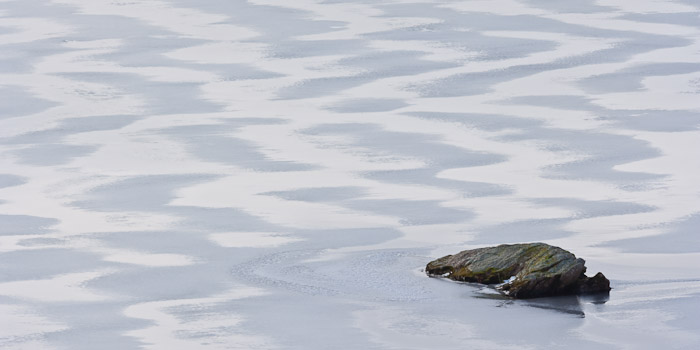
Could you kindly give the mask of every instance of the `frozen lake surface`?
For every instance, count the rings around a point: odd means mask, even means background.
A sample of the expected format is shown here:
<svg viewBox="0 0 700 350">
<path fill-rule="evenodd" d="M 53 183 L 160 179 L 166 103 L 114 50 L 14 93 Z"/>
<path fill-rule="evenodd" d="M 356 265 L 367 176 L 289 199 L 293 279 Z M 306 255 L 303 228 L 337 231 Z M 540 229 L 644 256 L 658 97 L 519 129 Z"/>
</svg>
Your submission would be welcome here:
<svg viewBox="0 0 700 350">
<path fill-rule="evenodd" d="M 700 16 L 698 0 L 477 0 L 461 1 L 439 0 L 0 0 L 0 349 L 14 349 L 700 349 Z M 558 245 L 586 259 L 590 272 L 604 271 L 614 288 L 608 297 L 571 297 L 516 301 L 500 298 L 487 288 L 427 278 L 421 268 L 436 257 L 479 246 L 537 241 Z"/>
</svg>

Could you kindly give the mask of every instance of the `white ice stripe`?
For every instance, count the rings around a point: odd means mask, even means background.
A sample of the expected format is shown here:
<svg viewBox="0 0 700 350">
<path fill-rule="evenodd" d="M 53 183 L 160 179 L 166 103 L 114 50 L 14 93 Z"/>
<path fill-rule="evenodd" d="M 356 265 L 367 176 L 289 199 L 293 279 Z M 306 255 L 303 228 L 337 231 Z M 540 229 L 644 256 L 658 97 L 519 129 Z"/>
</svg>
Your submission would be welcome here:
<svg viewBox="0 0 700 350">
<path fill-rule="evenodd" d="M 0 162 L 0 168 L 11 173 L 20 174 L 26 179 L 26 183 L 19 185 L 0 189 L 0 198 L 4 199 L 0 206 L 0 213 L 12 215 L 27 215 L 60 219 L 56 224 L 45 229 L 54 231 L 54 238 L 58 238 L 89 233 L 110 232 L 119 232 L 137 230 L 162 230 L 174 223 L 178 218 L 166 213 L 151 213 L 127 210 L 123 211 L 103 212 L 76 207 L 72 203 L 80 200 L 83 195 L 96 187 L 105 185 L 126 178 L 113 178 L 102 176 L 91 176 L 85 173 L 79 173 L 72 169 L 63 169 L 51 167 L 35 166 L 14 163 L 10 157 L 1 157 Z"/>
<path fill-rule="evenodd" d="M 440 5 L 440 6 L 454 9 L 459 11 L 470 12 L 491 13 L 503 16 L 527 15 L 538 16 L 543 16 L 552 15 L 557 12 L 549 11 L 542 6 L 538 7 L 533 7 L 525 5 L 523 1 L 509 0 L 474 0 L 472 1 L 464 1 Z M 596 4 L 602 6 L 617 8 L 619 14 L 630 13 L 689 13 L 698 12 L 698 8 L 688 4 L 684 4 L 671 0 L 643 0 L 631 2 L 624 0 L 596 0 Z M 588 18 L 591 16 L 580 13 L 576 14 L 581 17 Z"/>
<path fill-rule="evenodd" d="M 35 239 L 44 237 L 41 235 L 2 235 L 0 238 L 0 253 L 12 252 L 25 250 L 42 249 L 50 246 L 48 244 L 44 245 L 40 245 L 29 247 L 22 245 L 22 241 Z"/>
<path fill-rule="evenodd" d="M 66 330 L 68 327 L 57 322 L 49 320 L 28 306 L 17 304 L 0 304 L 0 340 L 0 348 L 7 350 L 34 349 L 41 349 L 52 350 L 57 348 L 49 343 L 44 339 L 46 335 L 55 332 Z"/>
<path fill-rule="evenodd" d="M 160 350 L 177 349 L 268 349 L 277 348 L 270 341 L 260 336 L 250 334 L 239 328 L 245 319 L 229 312 L 217 312 L 216 308 L 221 304 L 231 301 L 265 295 L 261 289 L 239 286 L 224 294 L 201 298 L 166 300 L 140 303 L 129 306 L 124 311 L 125 315 L 132 318 L 143 319 L 151 321 L 153 325 L 129 332 L 125 334 L 142 341 L 144 349 L 156 349 Z M 172 313 L 178 310 L 189 310 L 191 309 L 200 310 L 196 314 L 186 318 L 181 318 Z M 198 334 L 209 334 L 210 336 L 202 338 Z"/>
<path fill-rule="evenodd" d="M 203 64 L 252 64 L 264 60 L 271 60 L 267 56 L 270 50 L 269 45 L 264 43 L 256 42 L 235 42 L 221 41 L 185 47 L 170 51 L 164 54 L 166 57 Z"/>
<path fill-rule="evenodd" d="M 33 41 L 64 37 L 73 33 L 74 29 L 70 26 L 47 18 L 23 17 L 5 17 L 4 13 L 0 11 L 0 28 L 10 28 L 10 33 L 4 34 L 0 34 L 0 45 L 5 45 L 25 43 L 29 43 Z M 1 50 L 5 52 L 0 53 L 0 57 L 10 58 L 11 51 Z"/>
<path fill-rule="evenodd" d="M 53 168 L 25 166 L 9 162 L 4 162 L 0 158 L 0 166 L 8 171 L 22 175 L 28 180 L 24 184 L 0 189 L 0 194 L 4 202 L 0 204 L 0 213 L 12 215 L 28 215 L 61 219 L 54 226 L 45 228 L 55 230 L 58 236 L 75 235 L 87 233 L 132 231 L 133 230 L 163 230 L 178 219 L 166 213 L 152 213 L 137 211 L 127 211 L 103 212 L 80 208 L 73 206 L 72 202 L 79 200 L 78 196 L 94 187 L 115 180 L 96 177 L 87 177 L 83 174 L 77 174 L 73 171 Z"/>
<path fill-rule="evenodd" d="M 352 172 L 407 169 L 418 168 L 424 166 L 424 160 L 386 153 L 359 146 L 353 146 L 351 140 L 341 136 L 329 135 L 306 135 L 298 133 L 299 124 L 285 124 L 272 126 L 251 126 L 243 128 L 235 136 L 249 141 L 258 146 L 262 153 L 266 154 L 270 159 L 294 161 L 304 164 L 306 159 L 313 159 L 315 163 L 333 171 Z M 313 123 L 307 126 L 312 127 Z"/>
<path fill-rule="evenodd" d="M 580 231 L 581 233 L 571 236 L 548 240 L 547 243 L 559 246 L 572 247 L 577 256 L 585 257 L 588 272 L 595 273 L 602 270 L 607 276 L 615 276 L 614 279 L 622 281 L 662 281 L 674 279 L 698 279 L 696 263 L 700 257 L 700 253 L 644 253 L 626 252 L 616 248 L 605 247 L 604 245 L 592 245 L 591 240 L 598 240 L 601 235 L 597 232 Z M 643 236 L 644 232 L 640 232 L 636 238 Z"/>
<path fill-rule="evenodd" d="M 345 12 L 341 9 L 335 9 L 331 20 L 349 20 L 346 26 L 342 29 L 337 31 L 320 34 L 302 35 L 294 39 L 311 41 L 318 40 L 349 40 L 358 38 L 365 34 L 398 29 L 423 26 L 440 23 L 443 20 L 432 18 L 406 17 L 392 18 L 385 18 L 377 20 L 372 17 L 358 16 L 352 19 L 348 17 L 354 17 L 352 13 Z"/>
<path fill-rule="evenodd" d="M 696 187 L 697 182 L 693 175 L 700 172 L 700 157 L 695 157 L 692 151 L 700 149 L 700 130 L 680 132 L 632 132 L 625 133 L 637 139 L 652 143 L 661 151 L 662 155 L 658 157 L 636 161 L 631 163 L 622 164 L 615 166 L 615 170 L 635 172 L 642 172 L 669 175 L 668 183 L 673 184 L 672 188 L 678 193 L 686 193 L 691 195 L 700 193 L 700 188 Z"/>
<path fill-rule="evenodd" d="M 420 57 L 423 59 L 438 62 L 465 62 L 480 56 L 481 51 L 472 51 L 465 47 L 461 47 L 450 44 L 437 41 L 415 40 L 372 40 L 367 43 L 373 50 L 381 52 L 403 51 L 424 52 L 427 54 Z"/>
<path fill-rule="evenodd" d="M 397 226 L 399 221 L 395 218 L 348 209 L 341 206 L 321 203 L 293 201 L 281 199 L 267 195 L 258 195 L 260 191 L 276 191 L 294 188 L 292 183 L 307 182 L 307 187 L 315 180 L 323 177 L 309 178 L 309 174 L 305 172 L 283 172 L 279 173 L 250 173 L 222 178 L 208 183 L 198 184 L 178 190 L 178 198 L 172 201 L 170 205 L 193 206 L 212 208 L 238 208 L 272 223 L 292 228 L 327 229 L 376 227 L 381 226 Z M 265 183 L 273 185 L 268 187 L 260 187 Z M 285 184 L 279 187 L 271 184 Z"/>
<path fill-rule="evenodd" d="M 270 48 L 265 44 L 250 42 L 215 42 L 173 50 L 165 54 L 168 57 L 180 60 L 194 62 L 202 64 L 247 64 L 261 69 L 268 72 L 279 73 L 286 76 L 264 79 L 253 79 L 252 83 L 266 83 L 270 80 L 274 81 L 278 87 L 285 86 L 285 82 L 292 77 L 296 79 L 313 79 L 317 78 L 353 76 L 365 72 L 360 69 L 347 67 L 339 64 L 340 60 L 352 57 L 351 55 L 328 55 L 304 57 L 280 58 L 268 57 Z M 244 81 L 249 79 L 240 79 Z"/>
<path fill-rule="evenodd" d="M 407 93 L 406 88 L 454 76 L 459 74 L 493 72 L 520 65 L 543 64 L 607 49 L 619 41 L 614 39 L 586 38 L 560 34 L 538 32 L 534 33 L 502 31 L 493 31 L 488 34 L 495 36 L 525 38 L 554 41 L 559 45 L 555 50 L 532 54 L 528 56 L 496 61 L 468 61 L 461 67 L 442 69 L 418 74 L 380 79 L 346 90 L 335 96 L 318 99 L 329 104 L 339 100 L 381 95 L 387 98 L 399 98 L 410 99 L 412 105 L 400 111 L 428 111 L 435 106 L 432 102 L 439 104 L 439 111 L 448 108 L 462 111 L 468 106 L 473 113 L 474 103 L 479 102 L 493 108 L 493 101 L 521 95 L 522 91 L 514 90 L 512 86 L 522 81 L 537 85 L 527 85 L 527 91 L 524 84 L 514 86 L 524 90 L 529 94 L 579 94 L 580 89 L 572 85 L 573 80 L 563 80 L 560 75 L 566 76 L 567 69 L 549 71 L 491 86 L 492 92 L 470 97 L 418 98 L 417 93 Z M 499 113 L 526 117 L 542 119 L 546 114 L 541 112 L 520 114 L 521 107 L 515 108 L 510 107 L 511 111 Z M 549 75 L 555 75 L 547 81 L 530 82 L 541 76 Z M 556 125 L 560 127 L 577 127 L 567 122 Z M 620 64 L 615 66 L 614 70 L 623 69 L 626 65 Z M 458 50 L 452 55 L 460 55 Z M 565 114 L 573 111 L 560 111 Z M 538 90 L 531 88 L 538 85 Z"/>
<path fill-rule="evenodd" d="M 252 4 L 285 7 L 312 12 L 315 20 L 343 22 L 345 24 L 337 28 L 337 30 L 319 34 L 313 34 L 296 37 L 297 40 L 347 40 L 359 38 L 364 34 L 391 30 L 401 28 L 412 27 L 442 22 L 440 19 L 430 18 L 402 17 L 380 17 L 384 12 L 371 4 L 345 3 L 330 3 L 317 0 L 299 0 L 292 2 L 283 2 L 272 0 L 250 0 Z"/>
<path fill-rule="evenodd" d="M 686 46 L 664 48 L 647 51 L 634 55 L 631 59 L 627 61 L 629 65 L 634 64 L 667 63 L 678 63 L 683 62 L 694 63 L 698 63 L 698 52 L 700 52 L 700 35 L 685 37 L 693 42 Z"/>
<path fill-rule="evenodd" d="M 624 0 L 597 0 L 596 2 L 598 5 L 618 8 L 620 12 L 631 13 L 677 13 L 700 12 L 700 8 L 688 4 L 673 0 L 638 0 L 631 2 Z"/>
<path fill-rule="evenodd" d="M 0 79 L 2 86 L 19 87 L 26 90 L 38 99 L 58 102 L 58 105 L 30 115 L 7 118 L 0 120 L 0 137 L 10 137 L 27 133 L 50 129 L 57 126 L 61 119 L 113 115 L 136 115 L 143 112 L 144 101 L 142 97 L 127 93 L 109 85 L 78 81 L 51 75 L 0 75 Z"/>
<path fill-rule="evenodd" d="M 567 23 L 604 29 L 634 31 L 650 34 L 685 35 L 698 32 L 697 28 L 686 26 L 619 19 L 618 17 L 625 13 L 693 13 L 698 12 L 698 8 L 683 4 L 674 3 L 668 0 L 644 0 L 631 3 L 621 0 L 599 0 L 599 4 L 620 7 L 625 11 L 615 12 L 591 13 L 561 13 L 540 8 L 535 8 L 524 5 L 522 2 L 513 0 L 499 0 L 495 1 L 483 0 L 451 3 L 442 6 L 464 12 L 473 12 L 490 13 L 502 16 L 532 15 L 544 18 L 548 18 Z"/>
<path fill-rule="evenodd" d="M 93 249 L 89 251 L 104 254 L 103 260 L 107 261 L 140 266 L 155 267 L 175 267 L 192 265 L 196 263 L 195 259 L 186 255 L 178 254 L 146 253 L 125 249 L 104 248 L 102 249 Z"/>
<path fill-rule="evenodd" d="M 295 242 L 301 241 L 302 239 L 284 234 L 272 232 L 228 232 L 224 233 L 216 233 L 209 235 L 209 239 L 223 247 L 231 247 L 242 248 L 246 247 L 253 248 L 260 248 L 275 247 Z"/>
<path fill-rule="evenodd" d="M 208 13 L 191 8 L 184 8 L 174 7 L 163 1 L 152 0 L 144 1 L 132 1 L 128 2 L 107 0 L 53 0 L 54 3 L 74 6 L 79 8 L 81 14 L 98 15 L 116 15 L 138 19 L 152 25 L 160 27 L 187 37 L 209 40 L 216 40 L 231 41 L 249 39 L 258 36 L 256 32 L 248 28 L 230 24 L 231 19 L 225 15 Z"/>
<path fill-rule="evenodd" d="M 116 298 L 104 292 L 90 289 L 84 286 L 86 283 L 97 278 L 108 275 L 115 271 L 109 270 L 97 270 L 99 271 L 69 273 L 55 276 L 47 279 L 24 280 L 0 283 L 0 295 L 17 299 L 52 303 L 56 302 L 73 303 L 83 303 L 100 302 Z"/>
<path fill-rule="evenodd" d="M 674 174 L 670 178 L 663 180 L 661 187 L 644 191 L 627 191 L 614 186 L 592 181 L 571 181 L 542 178 L 540 171 L 550 165 L 563 163 L 566 159 L 560 159 L 550 163 L 537 161 L 538 152 L 532 152 L 529 158 L 526 152 L 510 155 L 509 161 L 488 166 L 446 170 L 438 176 L 451 179 L 498 183 L 514 190 L 514 195 L 503 197 L 465 199 L 449 202 L 464 208 L 470 208 L 481 214 L 473 223 L 504 220 L 494 213 L 509 212 L 509 219 L 525 218 L 519 216 L 518 200 L 526 201 L 530 198 L 575 198 L 591 201 L 608 201 L 612 200 L 635 203 L 657 208 L 652 212 L 578 219 L 567 224 L 566 228 L 574 232 L 580 232 L 587 237 L 594 234 L 597 243 L 627 238 L 663 233 L 659 225 L 665 222 L 673 222 L 696 212 L 698 207 L 693 205 L 699 194 L 692 177 L 700 170 L 695 159 L 690 160 L 680 147 L 684 149 L 700 138 L 696 132 L 686 133 L 646 133 L 649 141 L 659 141 L 654 143 L 671 156 L 667 156 L 616 166 L 620 170 L 667 174 Z M 530 217 L 547 218 L 547 210 L 539 204 Z M 489 208 L 492 208 L 492 220 L 487 219 Z M 564 212 L 560 212 L 561 217 L 568 217 Z M 639 227 L 652 227 L 642 231 Z M 489 206 L 490 201 L 495 205 Z"/>
<path fill-rule="evenodd" d="M 466 243 L 475 238 L 475 232 L 470 230 L 470 228 L 477 229 L 476 225 L 465 225 L 465 223 L 457 223 L 453 224 L 433 224 L 405 226 L 395 228 L 403 234 L 400 237 L 374 244 L 328 249 L 324 249 L 321 253 L 314 257 L 303 261 L 308 263 L 337 260 L 349 254 L 353 253 L 387 249 L 422 249 L 435 246 L 438 241 L 441 246 L 430 251 L 430 256 L 443 256 L 452 254 L 457 250 L 461 250 L 475 248 L 465 246 Z"/>
<path fill-rule="evenodd" d="M 507 221 L 522 221 L 537 218 L 541 220 L 564 218 L 570 218 L 574 213 L 570 210 L 555 206 L 548 206 L 530 202 L 527 198 L 509 197 L 491 197 L 489 198 L 465 199 L 443 202 L 442 206 L 462 209 L 469 212 L 472 212 L 478 216 L 469 222 L 470 224 L 483 227 L 493 225 L 501 224 Z M 503 213 L 507 213 L 507 218 L 505 218 Z"/>
<path fill-rule="evenodd" d="M 526 15 L 541 16 L 552 13 L 544 9 L 531 7 L 526 5 L 521 1 L 511 0 L 474 0 L 470 1 L 451 2 L 438 5 L 441 7 L 452 9 L 463 12 L 490 13 L 505 16 Z"/>
<path fill-rule="evenodd" d="M 618 200 L 643 204 L 656 207 L 654 211 L 646 213 L 584 219 L 573 221 L 566 226 L 578 232 L 595 233 L 599 242 L 660 234 L 666 232 L 663 223 L 676 221 L 697 213 L 700 209 L 697 204 L 697 199 L 700 195 L 700 190 L 697 185 L 697 175 L 700 171 L 700 157 L 687 150 L 700 149 L 700 131 L 695 131 L 669 133 L 653 132 L 639 132 L 629 133 L 637 139 L 648 141 L 661 151 L 662 156 L 614 166 L 614 170 L 665 175 L 663 179 L 658 180 L 657 188 L 649 189 L 645 191 L 626 191 L 615 194 Z"/>
<path fill-rule="evenodd" d="M 191 174 L 191 169 L 196 169 L 200 173 L 207 174 L 225 173 L 237 169 L 232 165 L 220 164 L 204 161 L 199 159 L 188 151 L 187 145 L 165 136 L 154 133 L 158 128 L 163 129 L 176 126 L 177 122 L 172 124 L 165 122 L 149 130 L 140 130 L 135 127 L 127 127 L 119 131 L 100 131 L 75 134 L 67 138 L 68 143 L 75 144 L 98 145 L 98 149 L 92 154 L 72 160 L 68 166 L 82 169 L 82 172 L 120 177 L 166 174 Z M 197 119 L 202 120 L 202 116 L 193 116 L 193 120 Z"/>
<path fill-rule="evenodd" d="M 201 262 L 196 258 L 181 254 L 175 254 L 147 252 L 131 249 L 122 249 L 105 246 L 103 243 L 93 239 L 87 239 L 81 236 L 76 237 L 60 233 L 55 234 L 31 235 L 10 235 L 0 236 L 0 253 L 60 248 L 65 249 L 77 250 L 101 255 L 103 260 L 112 262 L 149 267 L 174 267 L 192 265 Z"/>
<path fill-rule="evenodd" d="M 186 266 L 195 264 L 200 262 L 197 258 L 181 254 L 158 253 L 148 252 L 132 249 L 120 249 L 107 246 L 98 240 L 81 236 L 76 236 L 60 232 L 55 233 L 36 235 L 10 235 L 0 236 L 0 253 L 4 253 L 33 250 L 52 249 L 60 248 L 65 249 L 77 250 L 101 255 L 103 260 L 125 264 L 152 267 L 165 267 Z"/>
<path fill-rule="evenodd" d="M 648 77 L 642 78 L 641 82 L 644 88 L 638 91 L 628 92 L 610 93 L 602 95 L 594 95 L 593 102 L 608 109 L 615 110 L 643 109 L 646 110 L 677 110 L 681 111 L 688 110 L 700 110 L 700 72 L 689 74 L 682 74 Z"/>
<path fill-rule="evenodd" d="M 614 39 L 586 38 L 562 34 L 535 32 L 537 33 L 523 33 L 504 31 L 489 33 L 494 36 L 530 38 L 538 40 L 548 40 L 557 42 L 559 46 L 553 51 L 535 53 L 528 56 L 497 61 L 479 62 L 470 62 L 460 67 L 434 70 L 430 72 L 398 77 L 383 78 L 343 91 L 335 96 L 314 99 L 323 104 L 329 104 L 340 99 L 381 96 L 385 98 L 417 98 L 417 93 L 406 93 L 406 87 L 458 74 L 495 71 L 518 65 L 548 63 L 556 60 L 606 49 L 618 41 Z M 315 78 L 351 76 L 360 73 L 352 70 L 334 68 L 333 62 L 342 57 L 318 57 L 313 59 L 275 60 L 266 59 L 250 63 L 265 70 L 282 73 L 286 76 L 281 78 L 231 82 L 218 82 L 206 84 L 203 88 L 206 97 L 220 103 L 240 107 L 250 105 L 259 105 L 261 100 L 269 104 L 279 88 Z M 193 52 L 180 51 L 171 54 L 176 58 L 194 60 L 207 55 Z M 423 58 L 429 59 L 440 56 L 446 50 L 436 43 L 433 53 Z M 454 49 L 451 56 L 463 57 L 464 53 Z M 221 47 L 216 51 L 233 50 Z M 419 51 L 427 51 L 426 46 Z M 411 47 L 419 46 L 412 43 Z M 508 96 L 497 96 L 501 98 Z"/>
<path fill-rule="evenodd" d="M 633 55 L 630 59 L 622 62 L 586 64 L 563 69 L 548 70 L 521 78 L 511 80 L 492 86 L 494 93 L 502 96 L 543 95 L 575 95 L 589 98 L 594 97 L 604 98 L 610 94 L 589 94 L 576 84 L 579 80 L 601 75 L 614 73 L 637 66 L 658 63 L 679 63 L 683 62 L 698 63 L 697 53 L 700 49 L 700 37 L 687 37 L 693 42 L 687 46 L 658 49 L 647 51 Z M 613 46 L 618 42 L 610 39 L 598 39 L 598 50 Z M 649 78 L 639 75 L 649 84 Z M 570 38 L 576 41 L 582 38 Z M 532 86 L 537 86 L 537 89 L 532 89 Z M 586 53 L 581 51 L 580 55 Z"/>
<path fill-rule="evenodd" d="M 51 126 L 64 117 L 74 117 L 104 115 L 137 114 L 142 111 L 144 101 L 138 97 L 125 94 L 114 87 L 96 83 L 80 82 L 56 76 L 56 73 L 108 72 L 138 74 L 158 82 L 208 82 L 220 79 L 216 74 L 197 70 L 172 67 L 127 67 L 95 57 L 99 55 L 116 51 L 124 43 L 119 38 L 90 41 L 67 41 L 64 46 L 76 49 L 71 52 L 47 56 L 34 65 L 35 70 L 32 74 L 14 75 L 0 75 L 0 84 L 11 87 L 20 87 L 27 90 L 40 99 L 58 102 L 58 106 L 33 115 L 7 119 L 0 121 L 0 136 L 11 136 L 29 131 L 37 131 Z M 7 123 L 7 128 L 1 125 Z"/>
<path fill-rule="evenodd" d="M 116 38 L 111 38 L 107 39 L 85 40 L 64 40 L 62 46 L 68 48 L 78 50 L 85 50 L 83 51 L 74 51 L 84 53 L 84 55 L 88 57 L 100 54 L 99 49 L 108 50 L 103 52 L 108 52 L 115 51 L 124 45 L 127 41 L 126 39 Z M 66 54 L 58 54 L 56 55 L 52 55 L 49 57 L 64 57 Z M 47 60 L 42 61 L 47 63 Z"/>
<path fill-rule="evenodd" d="M 146 67 L 128 67 L 122 66 L 116 63 L 93 58 L 93 57 L 117 51 L 119 45 L 116 41 L 114 46 L 104 47 L 96 49 L 82 49 L 62 54 L 53 55 L 46 59 L 34 65 L 35 69 L 34 74 L 80 73 L 88 73 L 93 72 L 106 73 L 135 74 L 147 77 L 152 81 L 178 83 L 179 82 L 200 83 L 218 80 L 218 76 L 214 73 L 183 68 L 150 66 Z"/>
<path fill-rule="evenodd" d="M 548 15 L 543 17 L 549 18 L 571 24 L 603 29 L 612 30 L 636 32 L 646 34 L 659 35 L 657 34 L 680 36 L 698 35 L 699 31 L 698 28 L 684 25 L 660 23 L 636 21 L 616 18 L 620 15 L 613 13 L 580 14 L 576 13 L 568 14 L 564 14 Z"/>
<path fill-rule="evenodd" d="M 268 72 L 277 73 L 282 76 L 265 79 L 243 79 L 230 81 L 222 80 L 206 83 L 201 86 L 202 97 L 206 99 L 228 107 L 232 111 L 246 112 L 253 110 L 259 114 L 268 109 L 277 115 L 282 111 L 276 102 L 280 88 L 302 86 L 311 79 L 350 77 L 365 73 L 363 69 L 347 67 L 339 64 L 340 60 L 350 57 L 343 55 L 334 55 L 279 59 L 263 57 L 258 57 L 262 53 L 254 52 L 240 52 L 235 49 L 239 44 L 218 43 L 173 51 L 167 55 L 177 59 L 202 63 L 244 63 Z M 297 100 L 278 102 L 284 104 L 300 104 Z M 217 54 L 208 54 L 211 50 Z M 288 118 L 290 113 L 284 113 Z"/>
<path fill-rule="evenodd" d="M 666 281 L 659 283 L 643 283 L 625 286 L 615 293 L 615 298 L 609 301 L 610 305 L 618 305 L 632 303 L 647 303 L 651 301 L 656 302 L 671 299 L 692 297 L 700 293 L 700 281 Z"/>
</svg>

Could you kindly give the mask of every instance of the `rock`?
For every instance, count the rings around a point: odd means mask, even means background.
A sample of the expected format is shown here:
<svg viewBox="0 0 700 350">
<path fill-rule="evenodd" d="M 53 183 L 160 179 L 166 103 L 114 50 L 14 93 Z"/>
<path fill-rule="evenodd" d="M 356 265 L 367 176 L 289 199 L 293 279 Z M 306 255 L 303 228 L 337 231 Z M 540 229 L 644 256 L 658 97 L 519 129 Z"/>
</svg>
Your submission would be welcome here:
<svg viewBox="0 0 700 350">
<path fill-rule="evenodd" d="M 449 255 L 430 262 L 426 268 L 427 275 L 435 277 L 445 277 L 457 281 L 474 282 L 486 284 L 497 284 L 497 289 L 509 296 L 516 298 L 532 298 L 557 295 L 598 293 L 611 291 L 609 281 L 601 272 L 590 278 L 585 275 L 586 268 L 584 260 L 561 248 L 542 243 L 502 245 L 463 251 L 454 255 Z"/>
</svg>

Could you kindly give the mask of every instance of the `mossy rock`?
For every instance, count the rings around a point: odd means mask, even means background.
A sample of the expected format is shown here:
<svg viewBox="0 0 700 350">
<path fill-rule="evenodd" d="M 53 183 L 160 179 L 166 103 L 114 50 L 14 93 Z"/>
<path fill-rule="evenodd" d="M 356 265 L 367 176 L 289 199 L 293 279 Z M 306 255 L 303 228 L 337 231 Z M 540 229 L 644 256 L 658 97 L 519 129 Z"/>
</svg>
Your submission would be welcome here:
<svg viewBox="0 0 700 350">
<path fill-rule="evenodd" d="M 532 298 L 559 295 L 610 292 L 609 282 L 601 272 L 591 278 L 585 275 L 586 268 L 584 260 L 561 248 L 542 243 L 503 245 L 464 251 L 454 255 L 449 255 L 433 261 L 427 265 L 426 271 L 429 276 L 447 278 L 458 281 L 492 284 L 496 284 L 498 289 L 507 295 L 516 298 Z"/>
</svg>

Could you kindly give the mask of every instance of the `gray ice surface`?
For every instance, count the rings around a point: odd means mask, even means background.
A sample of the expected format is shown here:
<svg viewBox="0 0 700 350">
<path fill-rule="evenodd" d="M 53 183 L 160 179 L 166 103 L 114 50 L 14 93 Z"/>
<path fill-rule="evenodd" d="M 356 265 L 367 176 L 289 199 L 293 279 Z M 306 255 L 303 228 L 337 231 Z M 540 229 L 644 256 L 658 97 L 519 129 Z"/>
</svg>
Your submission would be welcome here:
<svg viewBox="0 0 700 350">
<path fill-rule="evenodd" d="M 4 0 L 0 2 L 0 349 L 660 349 L 699 349 L 700 245 L 700 156 L 700 8 L 696 1 L 609 0 L 564 2 L 551 0 L 401 1 Z M 586 260 L 590 274 L 602 270 L 613 283 L 611 295 L 510 300 L 485 286 L 428 278 L 422 271 L 427 261 L 480 245 L 540 241 L 565 247 Z"/>
</svg>

